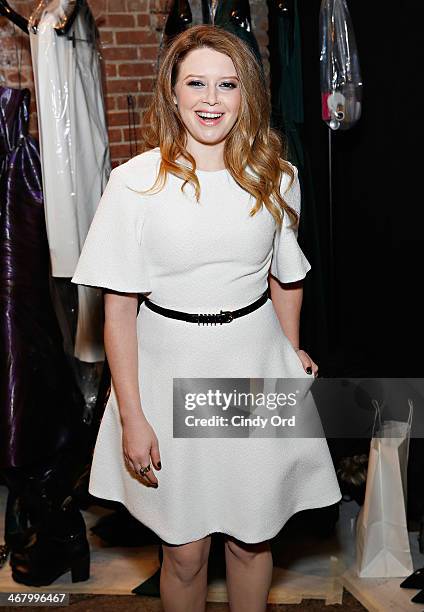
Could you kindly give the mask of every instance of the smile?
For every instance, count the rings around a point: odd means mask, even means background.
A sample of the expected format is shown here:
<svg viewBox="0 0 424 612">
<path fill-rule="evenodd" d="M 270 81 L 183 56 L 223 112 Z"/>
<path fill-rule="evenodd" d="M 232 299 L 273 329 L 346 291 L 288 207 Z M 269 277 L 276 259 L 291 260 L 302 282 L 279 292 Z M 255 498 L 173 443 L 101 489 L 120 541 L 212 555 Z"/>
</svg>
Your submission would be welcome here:
<svg viewBox="0 0 424 612">
<path fill-rule="evenodd" d="M 220 121 L 224 114 L 225 113 L 213 113 L 209 112 L 195 111 L 196 114 L 201 124 L 208 125 L 208 126 L 215 125 Z"/>
</svg>

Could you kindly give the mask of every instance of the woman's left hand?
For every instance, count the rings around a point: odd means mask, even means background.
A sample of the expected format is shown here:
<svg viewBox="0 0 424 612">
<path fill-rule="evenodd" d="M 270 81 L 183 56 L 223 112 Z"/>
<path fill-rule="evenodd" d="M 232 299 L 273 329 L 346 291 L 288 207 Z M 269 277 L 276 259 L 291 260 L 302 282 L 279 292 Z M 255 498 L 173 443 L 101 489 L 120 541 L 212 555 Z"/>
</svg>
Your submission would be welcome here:
<svg viewBox="0 0 424 612">
<path fill-rule="evenodd" d="M 314 377 L 318 377 L 318 366 L 312 359 L 304 350 L 300 349 L 295 349 L 298 356 L 306 373 L 313 375 Z"/>
</svg>

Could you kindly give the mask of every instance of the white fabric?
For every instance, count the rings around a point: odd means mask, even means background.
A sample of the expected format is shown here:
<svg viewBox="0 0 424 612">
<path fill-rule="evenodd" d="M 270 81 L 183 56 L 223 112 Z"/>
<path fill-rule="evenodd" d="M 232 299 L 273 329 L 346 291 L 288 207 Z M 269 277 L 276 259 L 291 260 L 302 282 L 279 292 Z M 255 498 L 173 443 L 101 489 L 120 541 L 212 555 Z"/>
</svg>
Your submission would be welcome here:
<svg viewBox="0 0 424 612">
<path fill-rule="evenodd" d="M 94 34 L 91 14 L 88 7 L 82 6 L 67 36 L 60 36 L 55 33 L 54 27 L 68 1 L 62 0 L 48 6 L 41 16 L 36 33 L 30 27 L 30 38 L 36 97 L 42 170 L 44 206 L 53 277 L 72 277 L 87 233 L 110 172 L 110 161 L 99 58 L 93 38 Z M 104 359 L 102 331 L 102 291 L 84 287 L 78 287 L 79 313 L 74 355 L 83 361 L 93 362 Z M 75 36 L 75 46 L 70 39 Z"/>
<path fill-rule="evenodd" d="M 283 332 L 272 303 L 270 299 L 261 308 L 228 324 L 203 326 L 168 318 L 151 311 L 142 302 L 137 319 L 139 382 L 142 408 L 158 437 L 163 467 L 157 473 L 159 488 L 148 488 L 128 471 L 123 459 L 121 422 L 113 383 L 96 443 L 88 489 L 93 495 L 122 502 L 134 516 L 169 543 L 180 544 L 195 540 L 213 532 L 224 532 L 246 542 L 258 542 L 275 536 L 291 515 L 303 509 L 330 505 L 340 500 L 341 495 L 327 443 L 324 438 L 173 438 L 173 377 L 285 377 L 308 378 L 293 348 Z M 135 193 L 153 184 L 160 159 L 160 150 L 156 149 L 137 156 L 113 170 L 89 232 L 72 282 L 104 287 L 126 292 L 149 292 L 149 298 L 162 306 L 188 312 L 217 312 L 221 309 L 235 309 L 255 301 L 265 290 L 274 247 L 278 247 L 274 270 L 290 280 L 302 279 L 310 266 L 287 227 L 280 235 L 281 245 L 274 243 L 275 221 L 265 207 L 252 218 L 248 214 L 254 202 L 250 195 L 239 187 L 226 170 L 214 172 L 198 171 L 201 188 L 200 204 L 196 203 L 192 186 L 186 186 L 186 196 L 181 191 L 182 180 L 170 175 L 163 191 L 149 196 Z"/>
</svg>

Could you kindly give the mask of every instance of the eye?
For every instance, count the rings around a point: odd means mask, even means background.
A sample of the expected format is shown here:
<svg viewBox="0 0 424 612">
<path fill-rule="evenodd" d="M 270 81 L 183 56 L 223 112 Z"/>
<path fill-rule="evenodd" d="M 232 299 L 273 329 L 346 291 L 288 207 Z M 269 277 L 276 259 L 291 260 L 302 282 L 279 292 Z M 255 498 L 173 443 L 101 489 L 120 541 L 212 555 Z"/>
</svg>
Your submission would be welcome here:
<svg viewBox="0 0 424 612">
<path fill-rule="evenodd" d="M 200 81 L 196 80 L 192 80 L 187 83 L 189 86 L 198 87 L 199 85 L 201 86 L 204 84 Z"/>
<path fill-rule="evenodd" d="M 233 82 L 229 82 L 225 81 L 227 82 L 222 82 L 221 85 L 228 89 L 233 89 L 237 87 L 237 85 Z"/>
</svg>

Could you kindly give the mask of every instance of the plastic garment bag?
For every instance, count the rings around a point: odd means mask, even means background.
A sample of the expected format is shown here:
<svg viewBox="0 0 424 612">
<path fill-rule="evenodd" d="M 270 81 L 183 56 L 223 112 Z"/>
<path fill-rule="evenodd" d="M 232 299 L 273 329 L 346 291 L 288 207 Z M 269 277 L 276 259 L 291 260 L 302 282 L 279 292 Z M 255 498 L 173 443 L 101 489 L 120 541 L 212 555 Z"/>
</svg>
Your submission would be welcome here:
<svg viewBox="0 0 424 612">
<path fill-rule="evenodd" d="M 98 32 L 89 8 L 85 1 L 81 2 L 72 25 L 66 35 L 60 36 L 56 31 L 62 24 L 71 3 L 67 0 L 41 1 L 29 19 L 29 29 L 36 95 L 46 221 L 53 277 L 71 278 L 73 274 L 90 225 L 106 184 L 111 169 L 98 47 Z M 104 360 L 103 338 L 102 293 L 100 289 L 78 287 L 78 322 L 75 343 L 75 356 L 82 361 L 94 362 Z"/>
<path fill-rule="evenodd" d="M 362 85 L 358 55 L 353 28 L 346 0 L 322 0 L 320 11 L 320 40 L 321 44 L 320 65 L 322 112 L 322 118 L 332 130 L 345 130 L 351 128 L 359 119 L 361 115 Z"/>
</svg>

